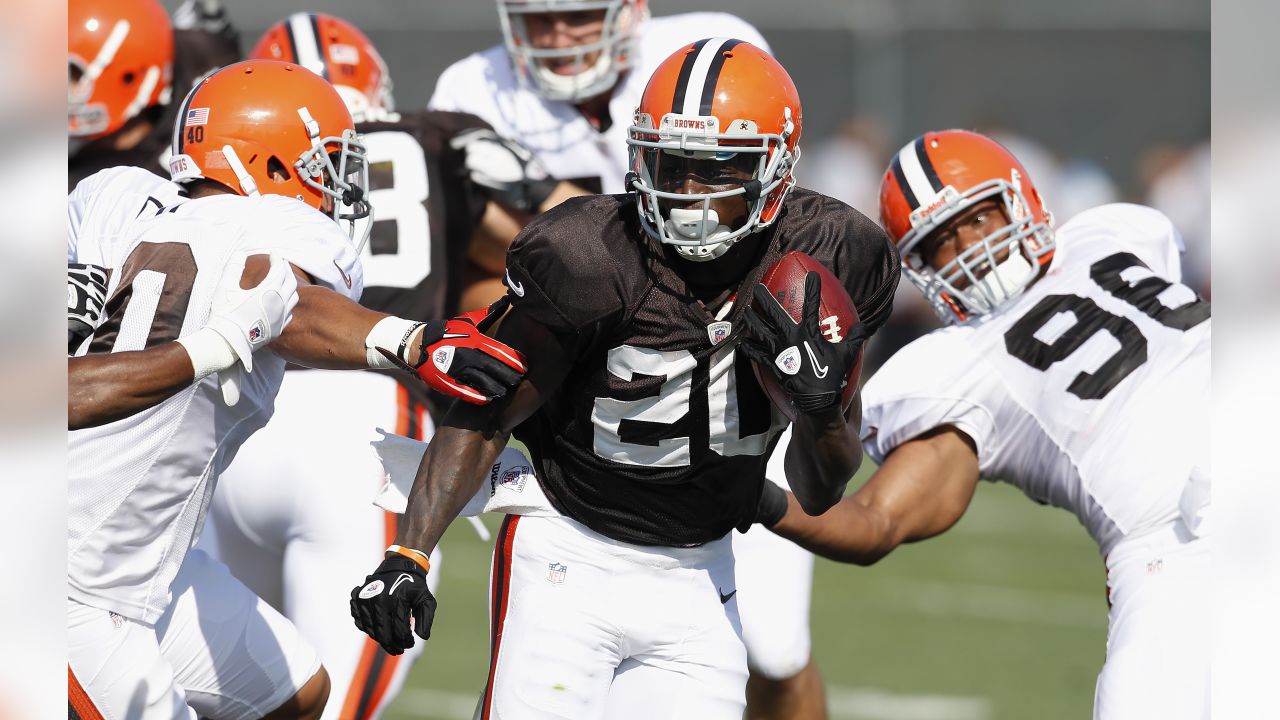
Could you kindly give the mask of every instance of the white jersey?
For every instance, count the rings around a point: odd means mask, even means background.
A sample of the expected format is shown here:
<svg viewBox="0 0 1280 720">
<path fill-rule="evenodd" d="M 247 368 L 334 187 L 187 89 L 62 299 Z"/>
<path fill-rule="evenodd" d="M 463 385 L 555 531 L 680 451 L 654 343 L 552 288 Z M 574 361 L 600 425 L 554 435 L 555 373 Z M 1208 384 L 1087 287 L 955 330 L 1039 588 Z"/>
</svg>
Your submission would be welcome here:
<svg viewBox="0 0 1280 720">
<path fill-rule="evenodd" d="M 1210 306 L 1180 283 L 1179 238 L 1169 219 L 1153 209 L 1114 203 L 1083 212 L 1056 231 L 1057 249 L 1047 274 L 1003 309 L 965 324 L 934 331 L 900 350 L 865 386 L 862 436 L 866 449 L 879 463 L 898 445 L 934 427 L 953 424 L 974 440 L 983 477 L 1011 482 L 1034 500 L 1073 511 L 1106 554 L 1119 538 L 1174 520 L 1189 476 L 1209 472 Z"/>
<path fill-rule="evenodd" d="M 110 424 L 68 433 L 68 580 L 71 599 L 153 624 L 170 602 L 170 584 L 199 531 L 218 472 L 230 462 L 241 442 L 268 421 L 284 371 L 285 361 L 267 350 L 257 353 L 252 374 L 243 375 L 240 401 L 233 407 L 224 406 L 216 377 L 207 377 L 154 407 Z M 356 300 L 362 291 L 362 273 L 350 239 L 332 219 L 295 199 L 272 195 L 249 198 L 229 194 L 188 200 L 145 170 L 114 168 L 85 179 L 72 194 L 69 246 L 79 260 L 109 267 L 107 317 L 88 348 L 94 352 L 138 350 L 197 331 L 207 323 L 214 292 L 229 261 L 244 254 L 276 252 L 326 286 Z M 168 205 L 150 191 L 167 192 Z"/>
<path fill-rule="evenodd" d="M 440 75 L 428 106 L 435 110 L 469 112 L 488 122 L 498 134 L 517 140 L 535 154 L 552 176 L 609 194 L 626 193 L 623 182 L 630 165 L 628 161 L 627 130 L 650 77 L 660 63 L 681 47 L 707 37 L 734 37 L 770 51 L 767 42 L 753 26 L 730 14 L 698 12 L 651 18 L 638 29 L 635 58 L 631 70 L 621 76 L 608 104 L 612 124 L 603 132 L 598 131 L 574 105 L 561 101 L 547 101 L 514 69 L 504 46 L 498 45 L 455 62 Z"/>
</svg>

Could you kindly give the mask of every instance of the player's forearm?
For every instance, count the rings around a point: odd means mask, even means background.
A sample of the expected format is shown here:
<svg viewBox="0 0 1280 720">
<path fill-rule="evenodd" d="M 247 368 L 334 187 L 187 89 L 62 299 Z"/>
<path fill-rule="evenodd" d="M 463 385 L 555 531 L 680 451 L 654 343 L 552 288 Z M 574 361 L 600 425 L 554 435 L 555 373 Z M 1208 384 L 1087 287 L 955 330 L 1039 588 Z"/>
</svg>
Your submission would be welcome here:
<svg viewBox="0 0 1280 720">
<path fill-rule="evenodd" d="M 445 425 L 435 433 L 418 469 L 396 536 L 396 544 L 429 553 L 469 499 L 475 495 L 484 479 L 486 470 L 491 467 L 506 444 L 509 434 L 500 432 L 489 434 Z"/>
<path fill-rule="evenodd" d="M 882 513 L 861 503 L 856 496 L 847 497 L 821 516 L 811 516 L 802 509 L 793 494 L 787 493 L 788 510 L 781 520 L 770 529 L 775 533 L 818 555 L 835 561 L 866 566 L 873 564 L 888 554 L 901 542 L 890 519 Z"/>
<path fill-rule="evenodd" d="M 182 345 L 173 341 L 147 350 L 75 357 L 68 360 L 68 428 L 72 430 L 100 425 L 123 418 L 162 402 L 193 382 L 194 372 L 190 357 Z"/>
<path fill-rule="evenodd" d="M 293 312 L 293 319 L 281 335 L 271 346 L 274 351 L 288 361 L 308 367 L 324 369 L 358 369 L 370 367 L 365 340 L 374 326 L 389 315 L 368 309 L 338 293 L 319 286 L 307 286 L 298 288 L 299 301 Z M 410 364 L 417 363 L 417 344 L 410 341 Z"/>
<path fill-rule="evenodd" d="M 852 419 L 847 420 L 839 410 L 834 408 L 828 411 L 809 414 L 801 413 L 794 422 L 792 439 L 785 458 L 785 467 L 788 479 L 801 508 L 810 515 L 819 515 L 835 505 L 843 495 L 847 484 L 859 467 L 862 459 L 862 449 L 857 433 L 860 415 L 855 409 Z"/>
</svg>

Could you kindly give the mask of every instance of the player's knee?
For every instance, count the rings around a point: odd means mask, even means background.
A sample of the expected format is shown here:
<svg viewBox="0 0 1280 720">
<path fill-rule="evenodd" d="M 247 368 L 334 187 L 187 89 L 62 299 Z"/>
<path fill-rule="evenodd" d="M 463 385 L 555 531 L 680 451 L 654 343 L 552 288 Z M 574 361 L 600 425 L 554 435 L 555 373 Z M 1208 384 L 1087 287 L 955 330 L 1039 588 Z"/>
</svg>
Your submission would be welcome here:
<svg viewBox="0 0 1280 720">
<path fill-rule="evenodd" d="M 322 665 L 313 676 L 291 697 L 275 710 L 265 716 L 264 720 L 319 720 L 326 705 L 330 692 L 330 678 Z"/>
</svg>

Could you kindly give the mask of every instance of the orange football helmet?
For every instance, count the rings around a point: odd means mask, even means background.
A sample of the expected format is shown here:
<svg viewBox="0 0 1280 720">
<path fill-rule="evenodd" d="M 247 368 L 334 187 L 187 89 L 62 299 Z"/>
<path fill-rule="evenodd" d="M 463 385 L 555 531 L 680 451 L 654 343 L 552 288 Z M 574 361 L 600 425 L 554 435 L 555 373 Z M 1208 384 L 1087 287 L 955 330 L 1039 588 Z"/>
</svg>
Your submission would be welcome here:
<svg viewBox="0 0 1280 720">
<path fill-rule="evenodd" d="M 295 13 L 268 28 L 250 53 L 249 58 L 284 60 L 301 65 L 331 82 L 345 101 L 355 122 L 361 122 L 384 118 L 394 110 L 392 84 L 386 63 L 366 35 L 351 23 L 332 15 L 321 13 Z"/>
<path fill-rule="evenodd" d="M 949 323 L 992 312 L 1032 284 L 1051 261 L 1055 247 L 1051 214 L 1022 164 L 1000 144 L 980 134 L 959 129 L 925 133 L 899 150 L 882 178 L 879 203 L 881 223 L 900 252 L 907 277 L 920 288 L 941 320 Z M 999 198 L 1011 223 L 964 251 L 940 269 L 930 267 L 919 251 L 921 241 L 967 208 L 993 196 Z M 962 290 L 957 284 L 962 278 L 966 281 Z"/>
<path fill-rule="evenodd" d="M 167 104 L 170 99 L 174 53 L 173 33 L 168 16 L 158 0 L 70 0 L 68 7 L 68 57 L 69 61 L 68 132 L 74 138 L 95 139 L 117 131 L 128 121 L 146 108 Z"/>
<path fill-rule="evenodd" d="M 175 123 L 169 166 L 172 181 L 182 183 L 200 179 L 214 180 L 240 195 L 274 194 L 294 197 L 332 216 L 338 223 L 345 221 L 359 252 L 372 225 L 363 222 L 358 239 L 356 221 L 370 216 L 365 149 L 355 131 L 351 115 L 333 86 L 317 75 L 293 63 L 270 60 L 250 60 L 223 67 L 198 83 L 181 104 Z"/>
<path fill-rule="evenodd" d="M 794 184 L 793 170 L 801 155 L 798 143 L 802 128 L 802 109 L 796 88 L 785 69 L 770 54 L 746 42 L 728 38 L 708 38 L 681 48 L 660 64 L 649 81 L 628 133 L 631 168 L 626 185 L 635 192 L 643 226 L 650 235 L 675 247 L 677 252 L 690 260 L 710 260 L 723 254 L 743 236 L 769 226 L 779 216 L 784 198 Z M 751 179 L 735 189 L 704 194 L 685 194 L 659 190 L 664 156 L 738 163 L 751 172 Z M 748 212 L 745 224 L 735 229 L 720 224 L 710 200 L 745 194 Z M 702 201 L 701 209 L 661 209 L 659 200 L 681 202 Z"/>
<path fill-rule="evenodd" d="M 601 94 L 613 88 L 621 74 L 632 66 L 637 30 L 648 16 L 647 0 L 497 0 L 505 46 L 512 63 L 523 81 L 530 82 L 544 99 L 575 103 Z M 536 48 L 531 42 L 525 18 L 535 14 L 590 12 L 604 10 L 604 25 L 599 41 L 562 48 Z M 588 56 L 598 52 L 598 56 L 589 66 L 571 75 L 560 75 L 547 67 L 540 61 L 567 59 L 575 61 L 578 67 L 585 67 Z"/>
</svg>

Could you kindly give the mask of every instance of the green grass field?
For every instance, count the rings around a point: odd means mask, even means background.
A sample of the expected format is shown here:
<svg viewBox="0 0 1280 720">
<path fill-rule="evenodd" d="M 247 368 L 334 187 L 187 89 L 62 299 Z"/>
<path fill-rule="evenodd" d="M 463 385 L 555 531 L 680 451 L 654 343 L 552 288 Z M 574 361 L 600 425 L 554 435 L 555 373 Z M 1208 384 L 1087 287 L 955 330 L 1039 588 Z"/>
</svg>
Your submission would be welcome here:
<svg viewBox="0 0 1280 720">
<path fill-rule="evenodd" d="M 1009 486 L 983 483 L 967 515 L 949 533 L 922 544 L 901 548 L 869 570 L 819 560 L 815 570 L 812 615 L 813 652 L 825 677 L 832 718 L 855 720 L 1073 720 L 1090 717 L 1094 683 L 1105 654 L 1106 614 L 1103 564 L 1087 534 L 1068 513 L 1036 505 Z M 445 537 L 439 611 L 429 647 L 387 715 L 391 718 L 468 719 L 487 670 L 487 578 L 491 548 L 465 523 L 455 523 Z M 496 530 L 498 518 L 486 518 L 487 526 Z"/>
</svg>

